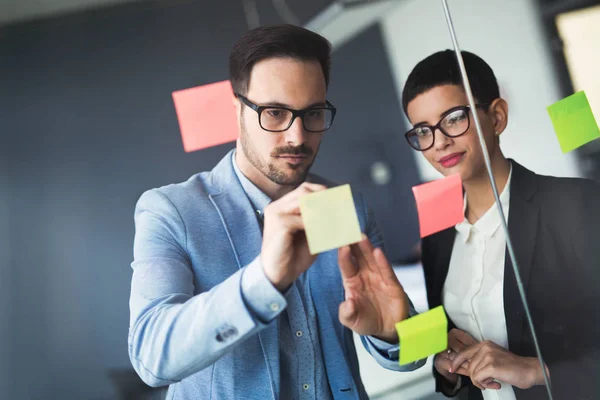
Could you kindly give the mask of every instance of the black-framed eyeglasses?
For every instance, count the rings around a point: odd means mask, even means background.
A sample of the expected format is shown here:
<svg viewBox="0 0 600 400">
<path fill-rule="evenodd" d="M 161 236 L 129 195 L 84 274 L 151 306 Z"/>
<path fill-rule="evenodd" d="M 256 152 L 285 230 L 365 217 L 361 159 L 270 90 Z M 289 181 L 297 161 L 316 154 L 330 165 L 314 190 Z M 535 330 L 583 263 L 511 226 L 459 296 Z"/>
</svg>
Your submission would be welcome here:
<svg viewBox="0 0 600 400">
<path fill-rule="evenodd" d="M 296 118 L 300 116 L 304 128 L 307 132 L 316 133 L 324 132 L 330 128 L 333 122 L 336 112 L 336 108 L 327 100 L 325 106 L 314 106 L 301 110 L 295 110 L 290 108 L 277 106 L 261 106 L 252 102 L 245 97 L 236 93 L 235 96 L 241 100 L 245 105 L 257 112 L 260 126 L 263 129 L 270 132 L 282 132 L 288 130 L 291 126 Z"/>
<path fill-rule="evenodd" d="M 458 137 L 466 133 L 470 127 L 470 118 L 469 114 L 471 109 L 468 105 L 453 108 L 445 112 L 439 122 L 433 126 L 425 124 L 419 125 L 408 131 L 405 136 L 409 144 L 414 150 L 421 151 L 427 150 L 434 146 L 435 138 L 435 131 L 439 129 L 445 136 L 452 138 Z M 476 108 L 487 109 L 489 104 L 476 104 Z"/>
</svg>

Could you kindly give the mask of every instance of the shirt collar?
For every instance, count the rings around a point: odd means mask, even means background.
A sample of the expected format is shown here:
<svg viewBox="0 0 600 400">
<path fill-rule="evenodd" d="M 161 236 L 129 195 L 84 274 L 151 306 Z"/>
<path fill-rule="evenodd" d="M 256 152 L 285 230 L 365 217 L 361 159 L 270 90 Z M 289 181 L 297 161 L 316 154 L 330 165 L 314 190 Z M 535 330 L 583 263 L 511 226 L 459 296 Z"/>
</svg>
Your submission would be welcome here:
<svg viewBox="0 0 600 400">
<path fill-rule="evenodd" d="M 272 200 L 254 184 L 242 173 L 237 164 L 235 156 L 237 151 L 232 152 L 231 160 L 233 167 L 234 171 L 254 209 L 257 214 L 262 217 L 265 208 Z"/>
<path fill-rule="evenodd" d="M 495 202 L 475 223 L 471 225 L 465 216 L 464 220 L 455 226 L 455 227 L 465 244 L 468 240 L 473 229 L 482 232 L 485 236 L 492 237 L 501 225 L 501 219 L 497 209 Z M 507 217 L 510 198 L 510 190 L 512 174 L 512 163 L 511 165 L 507 182 L 500 196 L 500 202 L 506 217 Z M 467 198 L 465 193 L 463 212 L 466 212 L 467 202 Z"/>
</svg>

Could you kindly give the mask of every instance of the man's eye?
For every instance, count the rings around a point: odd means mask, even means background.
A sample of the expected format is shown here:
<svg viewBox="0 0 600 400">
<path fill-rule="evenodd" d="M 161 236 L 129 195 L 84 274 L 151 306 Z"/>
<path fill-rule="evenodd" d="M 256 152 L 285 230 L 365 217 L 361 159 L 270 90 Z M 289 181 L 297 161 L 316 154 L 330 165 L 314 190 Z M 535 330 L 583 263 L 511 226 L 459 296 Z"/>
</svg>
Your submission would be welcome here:
<svg viewBox="0 0 600 400">
<path fill-rule="evenodd" d="M 276 117 L 274 118 L 281 117 L 284 115 L 284 110 L 270 109 L 265 112 L 271 117 Z"/>
</svg>

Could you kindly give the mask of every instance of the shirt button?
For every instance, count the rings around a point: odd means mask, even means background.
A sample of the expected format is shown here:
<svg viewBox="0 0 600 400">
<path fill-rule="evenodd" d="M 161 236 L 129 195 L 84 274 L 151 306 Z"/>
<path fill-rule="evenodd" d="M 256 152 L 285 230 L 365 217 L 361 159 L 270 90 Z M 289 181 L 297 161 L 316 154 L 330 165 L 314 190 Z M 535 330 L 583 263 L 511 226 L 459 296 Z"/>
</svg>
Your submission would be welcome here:
<svg viewBox="0 0 600 400">
<path fill-rule="evenodd" d="M 299 330 L 297 331 L 296 332 L 296 336 L 300 338 L 301 337 L 303 336 L 303 332 Z"/>
<path fill-rule="evenodd" d="M 279 311 L 280 307 L 279 308 L 279 304 L 275 303 L 273 303 L 270 305 L 270 309 L 275 312 Z"/>
<path fill-rule="evenodd" d="M 310 389 L 310 385 L 308 384 L 304 384 L 303 387 L 304 390 L 308 390 Z"/>
</svg>

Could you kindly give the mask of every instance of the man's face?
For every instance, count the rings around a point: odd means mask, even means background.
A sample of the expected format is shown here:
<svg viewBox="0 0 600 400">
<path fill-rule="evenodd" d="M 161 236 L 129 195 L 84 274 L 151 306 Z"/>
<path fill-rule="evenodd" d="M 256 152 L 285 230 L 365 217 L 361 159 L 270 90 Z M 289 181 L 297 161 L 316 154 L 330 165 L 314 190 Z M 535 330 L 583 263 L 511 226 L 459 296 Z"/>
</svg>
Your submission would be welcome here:
<svg viewBox="0 0 600 400">
<path fill-rule="evenodd" d="M 485 164 L 476 129 L 471 110 L 468 114 L 470 124 L 468 130 L 463 135 L 456 137 L 447 137 L 438 128 L 434 133 L 435 140 L 433 147 L 423 151 L 423 155 L 433 167 L 445 176 L 459 173 L 463 181 L 485 174 Z M 457 85 L 443 85 L 431 89 L 419 95 L 408 104 L 407 111 L 409 119 L 414 126 L 424 123 L 435 126 L 448 111 L 458 107 L 468 105 L 468 99 L 462 87 Z M 478 108 L 477 110 L 490 158 L 494 157 L 495 152 L 499 152 L 498 142 L 495 138 L 494 122 L 485 110 Z"/>
<path fill-rule="evenodd" d="M 276 184 L 295 186 L 304 181 L 316 157 L 323 133 L 313 133 L 305 131 L 301 118 L 296 118 L 288 130 L 281 132 L 269 132 L 260 127 L 258 115 L 254 110 L 240 103 L 238 109 L 238 115 L 240 123 L 240 139 L 242 151 L 250 163 L 261 173 Z M 251 72 L 246 99 L 260 106 L 277 106 L 300 110 L 315 106 L 324 106 L 326 99 L 326 84 L 320 63 L 316 61 L 302 61 L 286 58 L 270 58 L 256 63 Z"/>
</svg>

